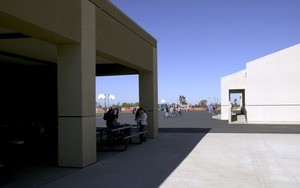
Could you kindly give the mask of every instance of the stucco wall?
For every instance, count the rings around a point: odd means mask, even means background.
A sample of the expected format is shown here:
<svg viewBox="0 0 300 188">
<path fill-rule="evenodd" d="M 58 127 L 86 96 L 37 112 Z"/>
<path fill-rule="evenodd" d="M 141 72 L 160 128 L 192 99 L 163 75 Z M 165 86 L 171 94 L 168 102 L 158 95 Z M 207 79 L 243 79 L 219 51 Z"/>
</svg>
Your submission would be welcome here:
<svg viewBox="0 0 300 188">
<path fill-rule="evenodd" d="M 132 28 L 129 23 L 130 20 L 122 19 L 117 15 L 111 15 L 113 12 L 114 7 L 110 6 L 105 6 L 103 7 L 109 10 L 105 10 L 101 9 L 103 5 L 101 7 L 96 9 L 96 37 L 97 35 L 96 43 L 97 55 L 103 56 L 107 58 L 113 58 L 112 60 L 132 68 L 143 70 L 153 71 L 153 48 L 156 48 L 156 39 L 151 39 L 154 41 L 150 42 L 146 39 L 151 36 L 146 33 L 140 34 L 142 33 L 132 29 L 139 29 L 137 28 Z"/>
<path fill-rule="evenodd" d="M 81 34 L 80 32 L 81 20 L 81 0 L 73 0 L 72 3 L 68 0 L 57 0 L 53 1 L 43 0 L 38 1 L 34 0 L 18 1 L 2 0 L 0 8 L 0 20 L 1 24 L 9 28 L 34 37 L 55 43 L 68 43 L 79 42 Z"/>
<path fill-rule="evenodd" d="M 229 90 L 233 90 L 246 89 L 247 81 L 247 74 L 246 70 L 243 70 L 225 77 L 221 78 L 221 113 L 222 111 L 221 118 L 223 120 L 228 120 L 228 116 L 229 100 Z"/>
<path fill-rule="evenodd" d="M 247 84 L 246 101 L 247 117 L 249 123 L 293 123 L 297 122 L 300 123 L 300 89 L 299 85 L 300 81 L 300 44 L 294 46 L 256 60 L 248 63 L 247 66 Z"/>
<path fill-rule="evenodd" d="M 68 0 L 60 0 L 48 1 L 44 0 L 38 1 L 32 0 L 20 1 L 2 0 L 0 8 L 0 25 L 12 30 L 33 37 L 35 41 L 31 42 L 28 48 L 28 41 L 33 39 L 23 39 L 26 47 L 22 46 L 22 50 L 12 47 L 9 52 L 28 56 L 29 52 L 32 53 L 31 57 L 38 58 L 56 63 L 56 44 L 77 44 L 81 43 L 82 31 L 82 27 L 85 27 L 83 20 L 85 15 L 81 13 L 84 9 L 84 4 L 92 4 L 96 10 L 96 54 L 112 61 L 140 71 L 153 71 L 155 67 L 152 66 L 154 61 L 153 52 L 157 47 L 157 41 L 148 33 L 107 0 L 73 0 L 72 2 Z M 10 46 L 19 46 L 14 44 L 10 41 Z M 36 55 L 37 50 L 43 57 Z M 20 38 L 17 42 L 23 44 Z M 4 43 L 3 46 L 9 46 Z M 25 51 L 23 49 L 30 49 Z"/>
</svg>

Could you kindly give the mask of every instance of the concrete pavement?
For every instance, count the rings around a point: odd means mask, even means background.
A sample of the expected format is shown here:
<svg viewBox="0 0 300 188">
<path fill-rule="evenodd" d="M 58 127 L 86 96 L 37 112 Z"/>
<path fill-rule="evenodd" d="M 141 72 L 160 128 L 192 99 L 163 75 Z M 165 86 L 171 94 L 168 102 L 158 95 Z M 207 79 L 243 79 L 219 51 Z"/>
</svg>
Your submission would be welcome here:
<svg viewBox="0 0 300 188">
<path fill-rule="evenodd" d="M 223 133 L 208 133 L 194 149 L 168 177 L 161 185 L 161 187 L 217 187 L 241 187 L 246 188 L 268 187 L 273 188 L 278 187 L 300 187 L 300 148 L 298 144 L 300 140 L 299 134 L 273 134 Z"/>
<path fill-rule="evenodd" d="M 211 114 L 204 112 L 189 112 L 175 118 L 164 118 L 160 112 L 159 121 L 160 133 L 157 139 L 150 139 L 145 143 L 130 147 L 127 151 L 110 153 L 100 152 L 99 162 L 82 169 L 60 169 L 66 170 L 66 174 L 53 178 L 48 178 L 45 182 L 26 184 L 13 184 L 25 187 L 127 187 L 133 188 L 154 187 L 172 188 L 177 187 L 276 187 L 300 187 L 300 126 L 296 125 L 230 125 L 225 121 L 211 119 Z M 128 122 L 133 121 L 133 114 L 120 114 L 120 122 Z M 103 123 L 100 116 L 97 122 L 99 127 Z M 3 187 L 19 187 L 9 183 Z"/>
</svg>

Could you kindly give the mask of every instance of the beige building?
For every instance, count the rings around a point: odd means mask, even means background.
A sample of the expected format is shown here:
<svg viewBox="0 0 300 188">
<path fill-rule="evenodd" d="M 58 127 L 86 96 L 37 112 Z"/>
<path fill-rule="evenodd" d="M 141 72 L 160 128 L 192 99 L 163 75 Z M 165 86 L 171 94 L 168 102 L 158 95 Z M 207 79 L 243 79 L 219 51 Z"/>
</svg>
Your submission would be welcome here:
<svg viewBox="0 0 300 188">
<path fill-rule="evenodd" d="M 244 120 L 250 123 L 261 124 L 300 124 L 300 89 L 299 85 L 300 81 L 300 44 L 296 45 L 247 63 L 246 69 L 222 78 L 221 81 L 221 96 L 222 112 L 221 119 L 230 121 L 239 120 L 238 118 L 233 118 L 230 108 L 229 102 L 231 94 L 237 93 L 241 93 L 241 104 L 243 107 L 242 113 L 240 115 L 240 120 Z"/>
<path fill-rule="evenodd" d="M 58 127 L 58 160 L 59 166 L 78 167 L 84 167 L 96 161 L 95 110 L 95 76 L 114 75 L 139 74 L 139 103 L 147 110 L 148 118 L 148 137 L 156 137 L 158 131 L 157 120 L 157 41 L 107 0 L 43 0 L 39 1 L 33 0 L 20 1 L 0 0 L 0 61 L 1 103 L 1 124 L 17 124 L 24 129 L 26 122 L 41 122 L 48 126 L 49 131 Z"/>
</svg>

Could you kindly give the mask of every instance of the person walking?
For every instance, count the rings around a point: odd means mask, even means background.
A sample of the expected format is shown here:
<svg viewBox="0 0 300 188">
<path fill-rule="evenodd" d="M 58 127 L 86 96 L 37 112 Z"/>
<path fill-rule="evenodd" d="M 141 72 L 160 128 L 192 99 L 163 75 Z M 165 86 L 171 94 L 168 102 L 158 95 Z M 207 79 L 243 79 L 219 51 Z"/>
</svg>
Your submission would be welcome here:
<svg viewBox="0 0 300 188">
<path fill-rule="evenodd" d="M 182 116 L 181 108 L 179 106 L 178 108 L 176 118 L 178 115 Z"/>
<path fill-rule="evenodd" d="M 169 108 L 167 106 L 165 109 L 165 116 L 164 117 L 168 118 L 169 116 Z"/>
</svg>

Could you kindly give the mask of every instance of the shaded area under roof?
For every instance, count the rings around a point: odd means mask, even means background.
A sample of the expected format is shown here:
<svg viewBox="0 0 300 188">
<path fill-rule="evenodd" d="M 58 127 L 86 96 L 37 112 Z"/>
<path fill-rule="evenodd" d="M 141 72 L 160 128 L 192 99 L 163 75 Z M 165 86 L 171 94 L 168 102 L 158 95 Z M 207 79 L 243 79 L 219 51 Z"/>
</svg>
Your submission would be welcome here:
<svg viewBox="0 0 300 188">
<path fill-rule="evenodd" d="M 139 74 L 138 70 L 115 63 L 111 64 L 97 64 L 96 67 L 96 76 L 106 76 L 121 75 Z"/>
</svg>

